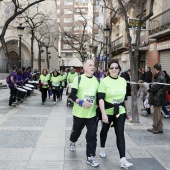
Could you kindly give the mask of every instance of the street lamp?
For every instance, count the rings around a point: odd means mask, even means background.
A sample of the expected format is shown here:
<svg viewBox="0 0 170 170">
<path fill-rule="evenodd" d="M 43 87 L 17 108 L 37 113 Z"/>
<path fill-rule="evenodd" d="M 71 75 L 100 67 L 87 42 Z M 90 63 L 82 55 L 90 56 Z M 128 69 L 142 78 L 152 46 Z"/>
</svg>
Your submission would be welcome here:
<svg viewBox="0 0 170 170">
<path fill-rule="evenodd" d="M 17 32 L 19 37 L 19 56 L 21 60 L 21 39 L 23 35 L 24 31 L 24 28 L 21 23 L 17 28 Z"/>
<path fill-rule="evenodd" d="M 48 69 L 50 69 L 50 65 L 51 53 L 52 52 L 48 51 L 48 62 L 47 60 L 48 67 L 47 65 Z"/>
<path fill-rule="evenodd" d="M 90 54 L 90 58 L 92 58 L 92 53 L 93 45 L 91 45 L 93 44 L 89 45 Z"/>
<path fill-rule="evenodd" d="M 105 70 L 107 67 L 107 51 L 108 39 L 110 35 L 110 30 L 111 30 L 108 26 L 107 24 L 105 29 L 104 27 L 104 34 L 106 41 L 106 47 L 105 48 L 106 52 L 105 65 Z"/>
</svg>

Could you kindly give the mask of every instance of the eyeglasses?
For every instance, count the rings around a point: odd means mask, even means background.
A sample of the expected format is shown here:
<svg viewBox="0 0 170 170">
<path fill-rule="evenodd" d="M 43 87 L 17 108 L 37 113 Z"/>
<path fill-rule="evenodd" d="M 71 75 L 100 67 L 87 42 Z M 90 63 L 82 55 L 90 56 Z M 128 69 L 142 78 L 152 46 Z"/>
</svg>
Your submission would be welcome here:
<svg viewBox="0 0 170 170">
<path fill-rule="evenodd" d="M 111 69 L 116 69 L 116 70 L 120 68 L 118 67 L 113 67 L 109 68 L 109 69 L 113 70 Z"/>
</svg>

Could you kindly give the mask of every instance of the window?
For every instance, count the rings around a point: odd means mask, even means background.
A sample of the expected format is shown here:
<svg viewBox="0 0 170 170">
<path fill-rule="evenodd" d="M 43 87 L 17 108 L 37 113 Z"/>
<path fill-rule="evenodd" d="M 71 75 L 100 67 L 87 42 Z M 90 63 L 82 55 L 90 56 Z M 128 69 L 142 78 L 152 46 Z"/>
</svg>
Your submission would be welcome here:
<svg viewBox="0 0 170 170">
<path fill-rule="evenodd" d="M 60 9 L 57 9 L 57 14 L 60 14 Z"/>
<path fill-rule="evenodd" d="M 72 29 L 72 27 L 64 27 L 64 31 L 71 31 Z"/>
<path fill-rule="evenodd" d="M 68 9 L 64 9 L 64 14 L 73 14 L 73 11 L 72 11 Z"/>
<path fill-rule="evenodd" d="M 64 18 L 64 23 L 69 23 L 73 21 L 72 18 Z"/>
<path fill-rule="evenodd" d="M 73 0 L 64 0 L 64 5 L 73 5 Z"/>
<path fill-rule="evenodd" d="M 74 27 L 74 30 L 83 30 L 84 29 L 83 25 L 78 25 Z"/>
<path fill-rule="evenodd" d="M 63 49 L 72 49 L 72 47 L 70 45 L 66 44 L 64 44 L 63 47 Z"/>
</svg>

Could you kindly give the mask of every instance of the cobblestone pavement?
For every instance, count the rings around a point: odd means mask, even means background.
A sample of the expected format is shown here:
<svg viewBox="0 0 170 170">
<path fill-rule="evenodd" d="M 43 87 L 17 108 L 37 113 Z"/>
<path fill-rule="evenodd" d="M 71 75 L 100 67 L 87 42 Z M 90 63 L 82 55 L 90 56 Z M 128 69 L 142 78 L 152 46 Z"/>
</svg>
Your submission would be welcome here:
<svg viewBox="0 0 170 170">
<path fill-rule="evenodd" d="M 69 151 L 69 136 L 71 131 L 72 123 L 71 107 L 66 107 L 66 100 L 67 98 L 64 94 L 63 100 L 54 105 L 53 104 L 52 99 L 48 99 L 45 105 L 41 105 L 40 93 L 35 90 L 35 92 L 32 96 L 27 98 L 23 103 L 14 108 L 9 108 L 8 103 L 9 93 L 9 89 L 0 89 L 1 98 L 0 99 L 0 170 L 89 170 L 94 168 L 86 164 L 85 147 L 86 146 L 85 137 L 86 129 L 84 129 L 77 143 L 77 150 L 73 153 Z M 133 124 L 126 120 L 125 134 L 126 142 L 126 156 L 129 161 L 134 163 L 134 166 L 129 170 L 170 170 L 170 163 L 169 159 L 170 151 L 170 132 L 169 127 L 170 119 L 164 119 L 164 133 L 155 135 L 146 131 L 147 128 L 151 127 L 152 123 L 152 116 L 146 117 L 140 117 L 140 124 Z M 113 127 L 109 130 L 106 148 L 107 157 L 103 159 L 99 157 L 99 140 L 100 124 L 99 122 L 98 135 L 98 142 L 96 156 L 97 160 L 100 162 L 100 166 L 95 169 L 102 170 L 119 170 L 119 155 L 117 150 L 115 136 Z M 139 109 L 142 107 L 139 101 Z"/>
</svg>

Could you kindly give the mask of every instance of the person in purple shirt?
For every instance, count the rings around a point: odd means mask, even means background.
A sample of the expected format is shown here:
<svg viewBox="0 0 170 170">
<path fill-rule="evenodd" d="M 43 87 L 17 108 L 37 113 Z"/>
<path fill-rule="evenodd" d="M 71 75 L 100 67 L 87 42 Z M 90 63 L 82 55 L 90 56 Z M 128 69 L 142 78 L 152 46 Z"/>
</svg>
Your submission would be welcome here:
<svg viewBox="0 0 170 170">
<path fill-rule="evenodd" d="M 17 86 L 23 86 L 23 82 L 22 73 L 23 75 L 22 69 L 18 69 L 17 72 L 16 78 L 16 82 Z"/>
<path fill-rule="evenodd" d="M 27 74 L 26 69 L 25 67 L 22 67 L 22 73 L 23 71 L 22 77 L 24 85 L 25 83 L 27 78 Z"/>
<path fill-rule="evenodd" d="M 28 67 L 26 70 L 26 78 L 25 83 L 28 83 L 28 80 L 32 79 L 31 67 Z"/>
<path fill-rule="evenodd" d="M 15 107 L 16 105 L 15 106 L 16 99 L 16 95 L 17 91 L 16 86 L 17 88 L 16 79 L 17 75 L 16 77 L 17 73 L 16 75 L 17 67 L 15 64 L 12 68 L 13 70 L 10 75 L 10 80 L 11 80 L 9 84 L 10 91 L 9 106 L 11 106 Z"/>
</svg>

